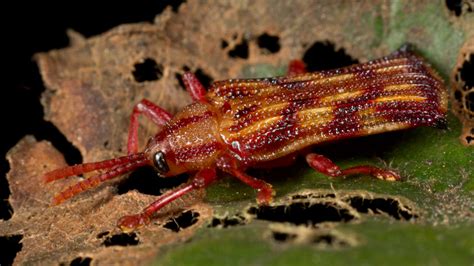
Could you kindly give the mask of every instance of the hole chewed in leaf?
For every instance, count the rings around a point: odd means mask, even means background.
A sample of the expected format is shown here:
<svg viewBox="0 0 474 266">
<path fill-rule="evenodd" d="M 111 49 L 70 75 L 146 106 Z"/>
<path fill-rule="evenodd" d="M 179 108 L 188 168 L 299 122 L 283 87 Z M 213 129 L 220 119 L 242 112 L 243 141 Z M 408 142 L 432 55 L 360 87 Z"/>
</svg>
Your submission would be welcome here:
<svg viewBox="0 0 474 266">
<path fill-rule="evenodd" d="M 279 42 L 279 37 L 277 36 L 267 34 L 269 33 L 264 33 L 257 38 L 257 43 L 259 47 L 270 53 L 276 53 L 280 50 L 281 46 Z"/>
<path fill-rule="evenodd" d="M 224 49 L 228 47 L 229 45 L 229 44 L 226 40 L 222 40 L 221 43 L 221 48 Z"/>
<path fill-rule="evenodd" d="M 367 213 L 371 212 L 375 214 L 386 214 L 398 220 L 410 220 L 419 216 L 411 212 L 410 209 L 405 206 L 402 206 L 399 200 L 388 198 L 380 198 L 368 199 L 361 197 L 356 196 L 348 198 L 350 205 L 362 213 Z"/>
<path fill-rule="evenodd" d="M 91 264 L 92 260 L 92 258 L 88 257 L 78 257 L 71 261 L 70 266 L 89 266 Z"/>
<path fill-rule="evenodd" d="M 104 237 L 110 234 L 110 232 L 109 231 L 106 231 L 102 232 L 98 234 L 97 235 L 98 240 L 99 239 Z"/>
<path fill-rule="evenodd" d="M 453 111 L 461 121 L 463 125 L 462 133 L 460 137 L 461 143 L 467 146 L 474 145 L 473 138 L 474 140 L 474 132 L 471 131 L 474 129 L 474 37 L 464 45 L 460 52 L 456 66 L 453 72 L 452 80 L 453 80 L 451 91 L 451 101 Z"/>
<path fill-rule="evenodd" d="M 193 225 L 194 224 L 198 221 L 199 213 L 190 210 L 180 214 L 179 216 L 171 218 L 163 227 L 171 230 L 175 232 L 178 232 Z"/>
<path fill-rule="evenodd" d="M 112 246 L 132 246 L 137 245 L 139 244 L 139 240 L 136 234 L 137 233 L 129 233 L 131 234 L 126 233 L 122 233 L 120 234 L 113 235 L 109 237 L 108 237 L 104 240 L 103 245 L 107 247 Z"/>
<path fill-rule="evenodd" d="M 229 56 L 233 58 L 238 58 L 247 59 L 249 56 L 249 47 L 248 42 L 246 39 L 242 39 L 242 41 L 238 44 L 231 50 L 228 53 Z"/>
<path fill-rule="evenodd" d="M 297 234 L 292 234 L 285 232 L 280 232 L 274 231 L 273 233 L 272 231 L 272 236 L 275 241 L 282 242 L 286 242 L 294 240 L 297 236 Z"/>
<path fill-rule="evenodd" d="M 134 66 L 134 70 L 132 71 L 135 81 L 139 82 L 152 81 L 159 80 L 163 75 L 163 66 L 158 64 L 157 63 L 154 59 L 150 58 L 147 58 L 142 61 L 144 62 L 136 63 Z"/>
<path fill-rule="evenodd" d="M 347 222 L 356 218 L 351 212 L 351 211 L 330 201 L 325 202 L 295 201 L 287 204 L 268 206 L 251 207 L 248 211 L 249 214 L 254 215 L 256 219 L 282 223 L 287 222 L 297 225 L 315 225 L 324 222 Z"/>
<path fill-rule="evenodd" d="M 358 63 L 358 60 L 354 59 L 346 53 L 344 49 L 338 49 L 336 52 L 336 48 L 334 44 L 328 41 L 323 42 L 315 42 L 311 47 L 307 49 L 303 57 L 303 60 L 305 63 L 309 72 L 333 69 L 350 65 Z"/>
<path fill-rule="evenodd" d="M 270 226 L 270 240 L 280 245 L 287 244 L 294 244 L 311 245 L 318 248 L 325 249 L 333 249 L 351 247 L 356 246 L 359 242 L 353 234 L 345 232 L 344 233 L 340 232 L 334 228 L 312 228 L 304 226 L 298 226 L 282 224 Z"/>
<path fill-rule="evenodd" d="M 246 224 L 246 220 L 243 216 L 239 215 L 237 215 L 233 217 L 226 217 L 228 216 L 222 217 L 214 217 L 208 227 L 225 228 L 240 225 L 244 225 Z"/>
<path fill-rule="evenodd" d="M 328 232 L 324 233 L 314 234 L 314 235 L 311 240 L 311 243 L 316 245 L 322 248 L 342 248 L 346 247 L 355 246 L 355 241 L 351 241 L 352 239 L 336 234 L 331 233 L 333 232 Z"/>
<path fill-rule="evenodd" d="M 465 12 L 473 12 L 474 8 L 474 3 L 470 0 L 446 0 L 445 2 L 447 7 L 454 15 L 458 17 L 462 15 Z"/>
<path fill-rule="evenodd" d="M 0 265 L 12 265 L 15 258 L 18 252 L 21 251 L 22 247 L 21 241 L 23 237 L 22 235 L 9 235 L 7 236 L 1 236 L 0 239 L 0 245 L 2 249 L 0 257 Z"/>
<path fill-rule="evenodd" d="M 321 223 L 330 222 L 334 223 L 355 221 L 360 219 L 360 214 L 368 214 L 372 215 L 383 214 L 388 216 L 397 220 L 412 220 L 420 217 L 414 210 L 416 209 L 412 203 L 405 199 L 380 195 L 375 195 L 371 193 L 360 191 L 335 193 L 326 191 L 305 190 L 288 196 L 288 198 L 272 205 L 268 206 L 253 206 L 243 211 L 243 214 L 239 214 L 232 216 L 219 217 L 215 216 L 212 221 L 209 227 L 219 227 L 223 228 L 250 223 L 253 219 L 269 221 L 275 224 L 290 224 L 298 226 L 303 226 L 314 227 Z"/>
<path fill-rule="evenodd" d="M 206 73 L 200 68 L 198 68 L 195 73 L 196 76 L 200 82 L 201 82 L 205 89 L 207 89 L 209 88 L 211 83 L 212 83 L 213 79 L 210 75 Z"/>
</svg>

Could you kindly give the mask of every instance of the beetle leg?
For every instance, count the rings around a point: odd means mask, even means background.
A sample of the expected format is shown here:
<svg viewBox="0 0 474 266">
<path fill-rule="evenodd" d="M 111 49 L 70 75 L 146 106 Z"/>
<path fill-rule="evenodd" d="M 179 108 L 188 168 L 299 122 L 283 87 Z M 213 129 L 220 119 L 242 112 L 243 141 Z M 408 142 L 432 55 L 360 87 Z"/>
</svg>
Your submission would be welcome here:
<svg viewBox="0 0 474 266">
<path fill-rule="evenodd" d="M 164 207 L 194 190 L 202 189 L 208 186 L 217 179 L 216 168 L 212 169 L 205 169 L 198 172 L 196 174 L 190 182 L 184 185 L 178 187 L 163 194 L 154 202 L 144 209 L 141 213 L 134 215 L 125 216 L 119 219 L 117 224 L 120 229 L 125 232 L 129 232 L 134 230 L 149 223 L 155 214 Z"/>
<path fill-rule="evenodd" d="M 306 154 L 306 160 L 310 166 L 317 171 L 328 176 L 335 177 L 345 176 L 349 175 L 360 174 L 370 175 L 376 178 L 388 181 L 396 181 L 402 178 L 396 173 L 390 170 L 378 168 L 373 166 L 367 165 L 357 166 L 344 169 L 341 169 L 329 159 L 325 156 L 313 153 Z"/>
<path fill-rule="evenodd" d="M 248 175 L 243 172 L 243 171 L 239 169 L 238 163 L 235 159 L 230 156 L 224 156 L 218 160 L 217 164 L 219 168 L 223 171 L 232 175 L 241 181 L 248 185 L 257 190 L 257 203 L 265 205 L 271 202 L 275 193 L 271 185 L 264 181 Z"/>
<path fill-rule="evenodd" d="M 287 75 L 290 76 L 307 73 L 306 65 L 302 60 L 297 59 L 290 61 L 290 62 L 288 66 Z"/>
<path fill-rule="evenodd" d="M 138 119 L 138 115 L 143 114 L 157 125 L 162 126 L 168 121 L 172 118 L 172 115 L 163 109 L 151 102 L 145 99 L 136 104 L 131 115 L 130 120 L 128 140 L 127 149 L 128 147 L 128 154 L 133 154 L 138 152 L 138 126 L 139 128 Z"/>
<path fill-rule="evenodd" d="M 203 85 L 202 84 L 194 74 L 190 72 L 185 72 L 182 79 L 186 89 L 194 101 L 207 102 L 207 100 L 205 97 L 206 91 Z"/>
</svg>

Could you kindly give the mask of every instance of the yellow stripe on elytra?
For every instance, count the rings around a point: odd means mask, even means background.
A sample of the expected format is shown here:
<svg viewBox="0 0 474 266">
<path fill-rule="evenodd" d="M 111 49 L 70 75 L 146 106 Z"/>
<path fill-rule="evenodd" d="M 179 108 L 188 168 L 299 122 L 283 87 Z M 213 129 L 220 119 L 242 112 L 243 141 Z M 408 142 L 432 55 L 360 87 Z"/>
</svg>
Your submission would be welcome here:
<svg viewBox="0 0 474 266">
<path fill-rule="evenodd" d="M 334 119 L 333 108 L 334 107 L 317 107 L 319 108 L 314 108 L 302 110 L 297 113 L 297 118 L 299 122 L 299 126 L 303 128 L 308 127 L 313 127 L 326 124 L 330 122 Z"/>
<path fill-rule="evenodd" d="M 396 85 L 391 85 L 385 86 L 383 90 L 386 91 L 393 91 L 404 90 L 415 89 L 421 84 L 398 84 Z"/>
<path fill-rule="evenodd" d="M 376 102 L 382 102 L 401 101 L 413 101 L 418 102 L 426 100 L 426 98 L 421 96 L 411 95 L 392 95 L 394 96 L 389 96 L 377 98 L 373 101 Z"/>
<path fill-rule="evenodd" d="M 232 132 L 228 134 L 226 134 L 228 138 L 236 138 L 250 134 L 269 127 L 275 123 L 282 119 L 282 116 L 276 116 L 254 122 L 250 125 L 244 128 L 237 132 Z"/>
<path fill-rule="evenodd" d="M 308 81 L 309 81 L 314 85 L 316 84 L 329 83 L 348 80 L 354 77 L 354 75 L 350 73 L 346 74 L 335 74 L 331 76 L 326 76 L 323 74 L 317 72 L 315 73 L 307 74 L 290 77 L 286 80 L 287 82 Z"/>
</svg>

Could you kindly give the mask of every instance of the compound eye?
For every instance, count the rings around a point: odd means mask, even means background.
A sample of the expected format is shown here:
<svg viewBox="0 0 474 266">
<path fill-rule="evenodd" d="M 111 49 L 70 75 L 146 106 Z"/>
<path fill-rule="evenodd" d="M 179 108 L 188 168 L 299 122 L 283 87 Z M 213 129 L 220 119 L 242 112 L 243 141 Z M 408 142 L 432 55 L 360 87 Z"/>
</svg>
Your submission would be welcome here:
<svg viewBox="0 0 474 266">
<path fill-rule="evenodd" d="M 165 156 L 163 152 L 159 151 L 160 152 L 155 153 L 153 157 L 155 166 L 161 174 L 167 173 L 169 170 L 169 168 L 165 159 Z"/>
</svg>

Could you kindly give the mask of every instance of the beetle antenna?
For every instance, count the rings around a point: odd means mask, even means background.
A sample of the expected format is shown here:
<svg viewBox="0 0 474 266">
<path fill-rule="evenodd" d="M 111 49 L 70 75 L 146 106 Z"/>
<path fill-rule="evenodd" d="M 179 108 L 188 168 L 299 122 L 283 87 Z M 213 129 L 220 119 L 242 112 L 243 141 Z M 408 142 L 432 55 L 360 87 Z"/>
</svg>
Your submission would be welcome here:
<svg viewBox="0 0 474 266">
<path fill-rule="evenodd" d="M 143 157 L 143 153 L 136 153 L 130 155 L 112 159 L 98 162 L 79 164 L 58 169 L 52 171 L 44 174 L 43 178 L 47 183 L 56 180 L 72 176 L 76 176 L 84 173 L 91 172 L 97 170 L 110 169 L 115 167 L 121 165 L 137 160 L 139 158 Z"/>
<path fill-rule="evenodd" d="M 125 173 L 129 172 L 139 167 L 149 164 L 149 160 L 144 153 L 138 153 L 129 156 L 118 158 L 122 163 L 107 167 L 110 168 L 105 172 L 91 177 L 79 182 L 56 195 L 53 200 L 53 205 L 57 205 L 70 198 L 84 191 L 97 186 L 101 183 Z M 97 169 L 105 169 L 106 167 L 96 168 Z"/>
</svg>

